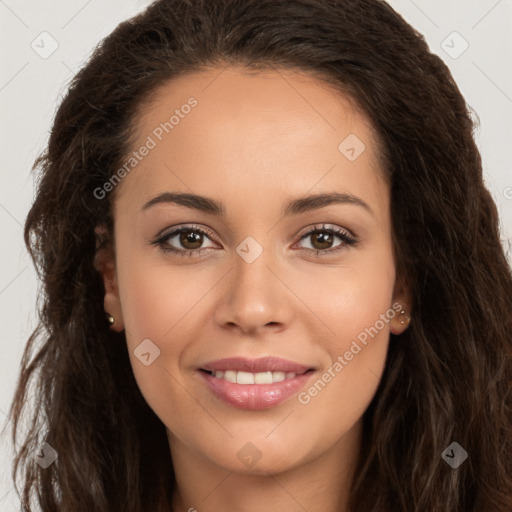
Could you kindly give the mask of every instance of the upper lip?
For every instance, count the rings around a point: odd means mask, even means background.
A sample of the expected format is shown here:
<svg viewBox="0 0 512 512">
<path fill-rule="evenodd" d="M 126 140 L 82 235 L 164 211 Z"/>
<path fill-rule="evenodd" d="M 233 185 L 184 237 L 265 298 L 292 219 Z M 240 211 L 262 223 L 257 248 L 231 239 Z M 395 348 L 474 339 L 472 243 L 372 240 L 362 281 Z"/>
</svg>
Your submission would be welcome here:
<svg viewBox="0 0 512 512">
<path fill-rule="evenodd" d="M 252 373 L 267 372 L 292 372 L 296 374 L 302 374 L 313 368 L 288 360 L 271 356 L 255 359 L 251 359 L 240 357 L 225 358 L 207 363 L 200 368 L 209 371 L 226 371 L 230 370 L 239 371 L 243 371 Z"/>
</svg>

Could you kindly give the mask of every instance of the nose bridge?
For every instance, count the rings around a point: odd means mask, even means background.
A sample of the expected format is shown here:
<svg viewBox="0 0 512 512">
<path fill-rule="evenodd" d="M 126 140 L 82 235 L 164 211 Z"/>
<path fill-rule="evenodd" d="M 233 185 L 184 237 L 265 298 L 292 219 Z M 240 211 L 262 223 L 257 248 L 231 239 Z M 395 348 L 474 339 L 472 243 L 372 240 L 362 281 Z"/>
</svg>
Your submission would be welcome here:
<svg viewBox="0 0 512 512">
<path fill-rule="evenodd" d="M 269 244 L 270 236 L 258 235 L 259 242 L 254 236 L 248 236 L 237 246 L 236 251 L 237 255 L 234 260 L 234 274 L 232 278 L 232 292 L 248 303 L 262 301 L 266 302 L 270 299 L 271 291 L 275 294 L 275 283 L 271 282 L 275 278 L 269 268 L 272 268 L 275 260 L 275 255 L 270 243 Z M 265 306 L 262 302 L 261 306 Z"/>
<path fill-rule="evenodd" d="M 258 236 L 261 243 L 254 237 L 248 235 L 236 248 L 236 252 L 233 263 L 234 267 L 230 275 L 227 293 L 218 317 L 220 323 L 233 323 L 245 330 L 256 329 L 270 323 L 281 323 L 287 321 L 286 314 L 287 304 L 285 286 L 274 276 L 276 255 L 269 241 L 271 237 Z"/>
</svg>

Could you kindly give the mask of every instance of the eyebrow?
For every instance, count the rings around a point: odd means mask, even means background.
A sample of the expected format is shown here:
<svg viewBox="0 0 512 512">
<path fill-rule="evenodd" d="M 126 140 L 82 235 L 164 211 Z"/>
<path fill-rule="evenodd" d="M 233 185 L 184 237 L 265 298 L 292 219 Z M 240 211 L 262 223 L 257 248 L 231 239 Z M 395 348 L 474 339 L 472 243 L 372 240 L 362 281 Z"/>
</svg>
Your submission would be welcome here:
<svg viewBox="0 0 512 512">
<path fill-rule="evenodd" d="M 371 215 L 375 214 L 369 205 L 361 199 L 350 194 L 334 192 L 332 193 L 322 193 L 308 196 L 292 200 L 285 204 L 282 211 L 283 217 L 285 217 L 315 210 L 334 204 L 351 204 L 360 206 L 367 210 Z M 183 206 L 220 217 L 225 216 L 226 210 L 223 203 L 211 198 L 190 193 L 170 192 L 164 192 L 153 198 L 143 205 L 142 210 L 144 211 L 157 204 L 166 203 L 171 203 Z"/>
</svg>

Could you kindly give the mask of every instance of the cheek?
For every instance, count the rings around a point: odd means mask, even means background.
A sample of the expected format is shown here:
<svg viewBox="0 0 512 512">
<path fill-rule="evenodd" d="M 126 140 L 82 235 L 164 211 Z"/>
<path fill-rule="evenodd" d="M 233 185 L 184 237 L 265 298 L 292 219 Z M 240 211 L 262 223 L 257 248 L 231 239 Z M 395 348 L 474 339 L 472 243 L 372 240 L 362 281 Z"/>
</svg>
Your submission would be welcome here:
<svg viewBox="0 0 512 512">
<path fill-rule="evenodd" d="M 391 307 L 395 276 L 394 262 L 389 251 L 358 265 L 337 269 L 322 281 L 323 287 L 313 286 L 310 279 L 301 291 L 309 304 L 314 304 L 313 313 L 323 321 L 321 330 L 311 331 L 310 335 L 328 356 L 320 373 L 310 386 L 297 398 L 306 409 L 318 411 L 325 421 L 337 420 L 339 426 L 344 425 L 348 427 L 365 411 L 375 393 L 384 369 L 389 342 L 390 322 L 397 312 Z"/>
<path fill-rule="evenodd" d="M 190 275 L 164 265 L 142 264 L 142 258 L 138 265 L 133 256 L 130 261 L 120 262 L 118 269 L 123 317 L 132 370 L 138 386 L 146 401 L 164 424 L 172 426 L 173 430 L 180 431 L 181 423 L 176 418 L 191 417 L 197 414 L 197 404 L 186 390 L 187 384 L 180 370 L 180 361 L 190 348 L 192 337 L 184 332 L 188 323 L 200 307 L 200 300 L 211 286 L 199 279 L 190 280 Z M 145 365 L 136 355 L 150 352 L 150 365 Z M 143 353 L 139 348 L 144 340 L 149 340 L 158 348 L 157 352 L 151 344 Z"/>
<path fill-rule="evenodd" d="M 349 348 L 351 340 L 356 339 L 358 335 L 375 324 L 383 313 L 390 310 L 395 282 L 395 266 L 390 248 L 384 245 L 381 250 L 354 253 L 346 265 L 328 268 L 318 268 L 306 272 L 302 271 L 302 280 L 298 273 L 294 282 L 303 284 L 294 288 L 296 292 L 310 308 L 310 318 L 316 317 L 322 323 L 316 322 L 325 341 L 322 345 L 332 355 Z M 384 326 L 379 322 L 378 327 L 384 338 L 389 334 L 389 321 Z"/>
<path fill-rule="evenodd" d="M 146 338 L 154 339 L 157 344 L 173 338 L 173 331 L 177 332 L 187 323 L 188 315 L 194 315 L 194 308 L 199 306 L 200 298 L 209 290 L 208 277 L 199 272 L 191 277 L 191 273 L 182 271 L 177 267 L 171 269 L 165 264 L 154 265 L 146 263 L 138 266 L 126 265 L 125 271 L 120 270 L 120 282 L 122 282 L 122 309 L 129 343 L 132 344 Z M 179 343 L 180 339 L 175 337 L 172 344 Z"/>
</svg>

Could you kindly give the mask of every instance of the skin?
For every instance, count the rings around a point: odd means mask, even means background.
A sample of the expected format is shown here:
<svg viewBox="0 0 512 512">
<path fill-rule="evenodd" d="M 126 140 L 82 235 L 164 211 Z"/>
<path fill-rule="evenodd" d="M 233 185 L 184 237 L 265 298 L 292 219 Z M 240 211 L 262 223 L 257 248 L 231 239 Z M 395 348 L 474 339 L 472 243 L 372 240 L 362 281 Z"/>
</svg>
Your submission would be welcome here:
<svg viewBox="0 0 512 512">
<path fill-rule="evenodd" d="M 343 511 L 361 445 L 362 417 L 377 390 L 384 368 L 390 333 L 401 334 L 406 327 L 395 315 L 309 403 L 301 404 L 295 395 L 276 407 L 256 412 L 234 408 L 211 395 L 196 370 L 203 363 L 230 356 L 260 357 L 271 355 L 305 364 L 317 369 L 302 391 L 306 390 L 350 348 L 352 341 L 398 301 L 409 314 L 406 298 L 397 278 L 392 248 L 389 187 L 381 175 L 371 125 L 347 98 L 314 77 L 289 71 L 271 71 L 249 75 L 237 67 L 208 69 L 168 82 L 155 93 L 138 121 L 138 137 L 133 148 L 139 148 L 155 128 L 193 95 L 199 104 L 123 179 L 114 192 L 115 253 L 98 254 L 97 264 L 105 285 L 104 308 L 116 318 L 112 330 L 125 331 L 134 374 L 144 398 L 166 426 L 178 486 L 172 504 L 174 511 L 212 512 L 221 510 L 260 511 Z M 281 210 L 286 201 L 315 193 L 349 193 L 367 203 L 372 212 L 357 204 L 335 204 L 283 218 Z M 177 236 L 166 241 L 178 250 L 206 249 L 197 257 L 179 257 L 152 243 L 161 231 L 191 223 L 211 229 L 215 236 L 205 235 L 202 243 L 183 245 Z M 163 192 L 189 192 L 222 201 L 227 213 L 220 217 L 172 203 L 159 203 L 143 211 L 143 204 Z M 324 223 L 357 236 L 357 245 L 347 245 L 336 235 L 324 246 L 313 234 L 301 239 L 307 229 Z M 143 339 L 149 339 L 160 349 L 160 356 L 147 367 L 133 353 Z M 367 148 L 352 162 L 337 147 L 350 134 L 356 134 Z M 264 250 L 256 260 L 248 264 L 235 250 L 250 235 Z M 250 441 L 262 457 L 251 468 L 243 464 L 236 454 Z M 343 248 L 319 257 L 313 250 Z"/>
</svg>

